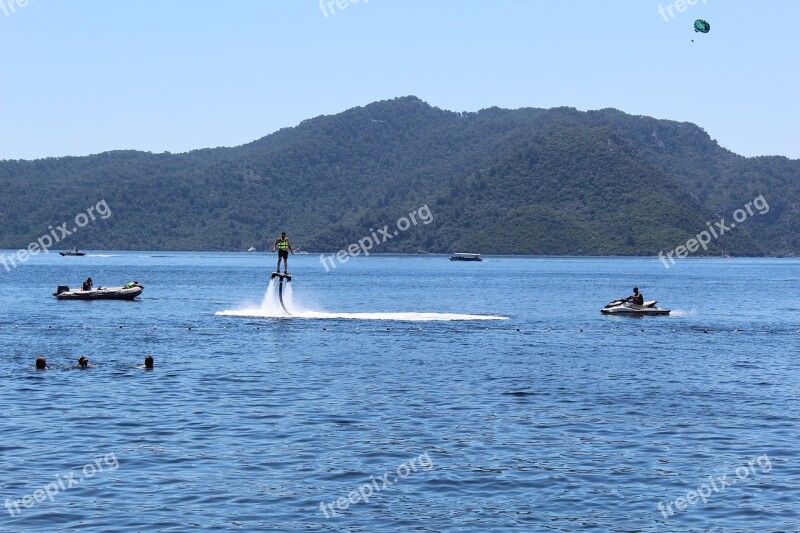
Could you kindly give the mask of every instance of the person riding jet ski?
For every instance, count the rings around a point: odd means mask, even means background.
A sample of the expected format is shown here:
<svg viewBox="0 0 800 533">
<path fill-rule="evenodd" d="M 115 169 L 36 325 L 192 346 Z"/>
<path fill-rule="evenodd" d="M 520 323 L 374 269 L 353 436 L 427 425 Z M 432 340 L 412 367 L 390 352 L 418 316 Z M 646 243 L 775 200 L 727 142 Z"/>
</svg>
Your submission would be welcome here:
<svg viewBox="0 0 800 533">
<path fill-rule="evenodd" d="M 644 297 L 639 291 L 638 287 L 633 287 L 633 295 L 625 299 L 630 302 L 635 305 L 644 305 Z"/>
<path fill-rule="evenodd" d="M 670 310 L 656 307 L 656 301 L 645 301 L 643 296 L 639 291 L 638 287 L 634 287 L 632 296 L 624 297 L 614 300 L 601 309 L 601 313 L 609 315 L 623 315 L 634 316 L 657 315 L 670 315 Z"/>
</svg>

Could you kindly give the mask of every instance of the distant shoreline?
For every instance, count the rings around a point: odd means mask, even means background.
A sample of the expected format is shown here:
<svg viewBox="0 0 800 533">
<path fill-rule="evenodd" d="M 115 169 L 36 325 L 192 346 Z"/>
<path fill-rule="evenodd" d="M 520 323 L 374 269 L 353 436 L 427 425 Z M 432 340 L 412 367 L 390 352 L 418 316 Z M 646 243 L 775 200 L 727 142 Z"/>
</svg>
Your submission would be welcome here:
<svg viewBox="0 0 800 533">
<path fill-rule="evenodd" d="M 156 254 L 214 254 L 271 255 L 276 255 L 277 252 L 265 251 L 256 251 L 250 252 L 242 251 L 204 250 L 117 250 L 95 249 L 80 249 L 87 257 L 112 254 L 133 254 L 137 253 Z M 658 255 L 568 255 L 558 254 L 554 255 L 542 254 L 489 254 L 481 253 L 482 258 L 511 258 L 588 259 L 606 258 L 631 259 L 643 259 L 650 258 L 658 260 Z M 786 255 L 732 255 L 728 256 L 714 255 L 692 255 L 682 259 L 680 261 L 695 259 L 739 259 L 743 258 L 764 259 L 798 259 L 800 256 Z M 388 257 L 429 257 L 446 258 L 455 252 L 411 253 L 395 252 L 383 252 L 381 253 L 370 253 L 369 256 Z M 336 252 L 324 252 L 317 251 L 294 255 L 301 256 L 314 256 L 335 254 Z M 0 253 L 14 253 L 19 249 L 0 249 Z M 51 250 L 48 255 L 58 256 L 58 250 Z M 79 258 L 65 258 L 66 260 L 82 260 Z"/>
</svg>

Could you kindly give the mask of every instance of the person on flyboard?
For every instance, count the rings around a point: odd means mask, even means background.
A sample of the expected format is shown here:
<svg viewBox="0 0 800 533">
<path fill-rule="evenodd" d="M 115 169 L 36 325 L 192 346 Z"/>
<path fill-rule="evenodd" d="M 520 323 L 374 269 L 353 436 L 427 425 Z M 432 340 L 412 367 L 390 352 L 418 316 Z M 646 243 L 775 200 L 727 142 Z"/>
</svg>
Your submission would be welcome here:
<svg viewBox="0 0 800 533">
<path fill-rule="evenodd" d="M 276 272 L 280 273 L 281 258 L 284 262 L 284 275 L 288 274 L 288 256 L 289 252 L 294 253 L 289 241 L 286 237 L 286 232 L 282 232 L 280 238 L 276 240 L 272 248 L 273 253 L 278 248 L 278 260 Z"/>
</svg>

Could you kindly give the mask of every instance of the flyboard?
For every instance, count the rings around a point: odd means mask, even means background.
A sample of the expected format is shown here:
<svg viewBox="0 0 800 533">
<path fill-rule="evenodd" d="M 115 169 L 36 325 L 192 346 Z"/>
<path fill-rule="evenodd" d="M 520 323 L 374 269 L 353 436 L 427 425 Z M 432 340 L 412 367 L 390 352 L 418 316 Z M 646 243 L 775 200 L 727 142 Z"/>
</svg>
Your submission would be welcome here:
<svg viewBox="0 0 800 533">
<path fill-rule="evenodd" d="M 288 310 L 284 304 L 283 299 L 283 283 L 285 279 L 287 283 L 291 283 L 292 276 L 287 273 L 282 274 L 279 272 L 273 272 L 270 279 L 279 278 L 279 297 L 280 303 L 283 309 L 287 314 L 292 315 Z"/>
</svg>

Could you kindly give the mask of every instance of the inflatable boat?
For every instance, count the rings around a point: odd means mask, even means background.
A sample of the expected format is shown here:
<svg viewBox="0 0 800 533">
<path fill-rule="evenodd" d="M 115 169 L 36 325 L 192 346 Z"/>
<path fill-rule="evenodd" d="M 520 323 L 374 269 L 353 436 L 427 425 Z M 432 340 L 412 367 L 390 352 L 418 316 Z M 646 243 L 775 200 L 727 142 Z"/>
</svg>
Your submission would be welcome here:
<svg viewBox="0 0 800 533">
<path fill-rule="evenodd" d="M 144 287 L 139 284 L 129 288 L 123 287 L 101 287 L 87 291 L 81 290 L 70 290 L 68 286 L 59 286 L 53 296 L 60 300 L 132 300 L 139 296 L 143 291 Z"/>
</svg>

